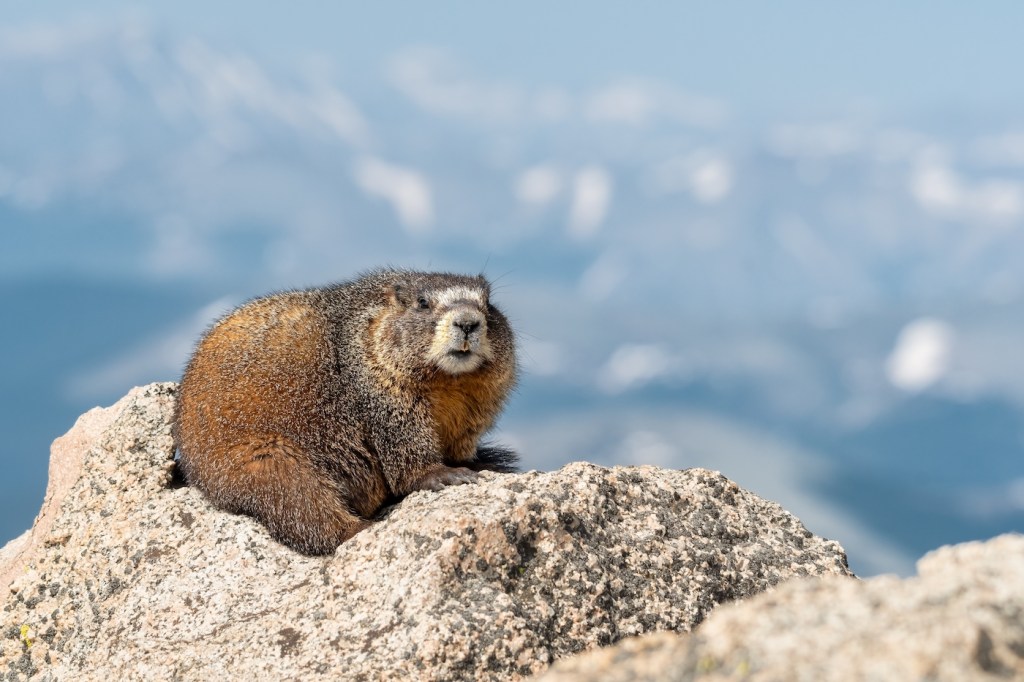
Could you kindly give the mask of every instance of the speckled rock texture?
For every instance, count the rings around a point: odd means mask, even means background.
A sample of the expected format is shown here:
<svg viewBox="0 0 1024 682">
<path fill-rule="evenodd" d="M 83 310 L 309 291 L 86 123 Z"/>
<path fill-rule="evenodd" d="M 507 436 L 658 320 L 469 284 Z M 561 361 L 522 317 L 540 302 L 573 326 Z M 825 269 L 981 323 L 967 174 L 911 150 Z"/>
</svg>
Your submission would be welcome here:
<svg viewBox="0 0 1024 682">
<path fill-rule="evenodd" d="M 273 541 L 257 522 L 212 508 L 198 491 L 175 482 L 170 424 L 175 384 L 155 384 L 134 390 L 111 408 L 89 411 L 52 449 L 50 489 L 34 528 L 0 551 L 0 679 L 80 680 L 341 679 L 368 680 L 516 680 L 545 670 L 553 660 L 630 636 L 658 630 L 688 631 L 721 602 L 750 596 L 793 576 L 850 575 L 841 546 L 808 533 L 794 516 L 710 471 L 599 467 L 581 462 L 551 473 L 486 474 L 482 483 L 411 495 L 329 557 L 305 557 Z"/>
<path fill-rule="evenodd" d="M 918 563 L 918 576 L 904 580 L 889 576 L 857 581 L 829 578 L 818 580 L 794 580 L 747 601 L 721 607 L 690 634 L 660 633 L 625 640 L 617 645 L 560 661 L 538 678 L 538 682 L 714 681 L 757 680 L 902 682 L 916 680 L 960 682 L 971 680 L 1024 680 L 1024 535 L 1005 535 L 986 542 L 944 547 L 926 556 Z"/>
</svg>

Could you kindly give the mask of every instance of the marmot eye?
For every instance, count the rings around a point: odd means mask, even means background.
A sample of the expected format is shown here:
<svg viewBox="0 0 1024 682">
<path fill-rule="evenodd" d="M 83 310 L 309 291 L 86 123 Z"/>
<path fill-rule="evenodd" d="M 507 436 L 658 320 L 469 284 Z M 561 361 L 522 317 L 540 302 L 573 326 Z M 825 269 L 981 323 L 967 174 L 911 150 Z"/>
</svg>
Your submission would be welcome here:
<svg viewBox="0 0 1024 682">
<path fill-rule="evenodd" d="M 429 302 L 425 297 L 420 297 L 417 301 L 417 308 L 421 310 L 429 310 L 430 306 Z"/>
</svg>

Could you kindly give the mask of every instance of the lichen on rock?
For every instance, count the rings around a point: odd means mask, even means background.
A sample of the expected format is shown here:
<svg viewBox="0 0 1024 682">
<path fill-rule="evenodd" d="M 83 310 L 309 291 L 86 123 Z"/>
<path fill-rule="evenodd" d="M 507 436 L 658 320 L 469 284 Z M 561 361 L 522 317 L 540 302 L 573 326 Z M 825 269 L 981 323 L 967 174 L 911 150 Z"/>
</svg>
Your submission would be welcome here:
<svg viewBox="0 0 1024 682">
<path fill-rule="evenodd" d="M 484 474 L 482 483 L 411 495 L 328 557 L 305 557 L 277 543 L 254 520 L 213 509 L 198 491 L 175 481 L 170 424 L 176 385 L 164 382 L 133 390 L 114 406 L 84 414 L 70 433 L 54 443 L 48 494 L 33 530 L 0 550 L 0 677 L 75 680 L 345 677 L 349 679 L 520 679 L 545 670 L 556 659 L 651 631 L 689 631 L 722 602 L 749 597 L 793 576 L 851 576 L 841 546 L 809 533 L 793 515 L 711 471 L 603 467 L 577 462 L 552 473 Z"/>
</svg>

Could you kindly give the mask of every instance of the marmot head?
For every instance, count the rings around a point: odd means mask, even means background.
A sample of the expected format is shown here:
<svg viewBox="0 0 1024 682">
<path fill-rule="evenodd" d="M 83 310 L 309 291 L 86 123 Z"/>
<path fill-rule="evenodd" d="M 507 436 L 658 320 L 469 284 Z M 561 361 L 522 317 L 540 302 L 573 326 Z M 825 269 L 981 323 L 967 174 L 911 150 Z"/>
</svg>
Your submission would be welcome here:
<svg viewBox="0 0 1024 682">
<path fill-rule="evenodd" d="M 495 341 L 502 349 L 510 343 L 511 333 L 503 315 L 489 303 L 490 285 L 483 276 L 467 276 L 444 273 L 418 273 L 402 272 L 388 288 L 388 309 L 383 317 L 386 321 L 377 329 L 378 341 L 385 341 L 392 359 L 407 367 L 440 370 L 453 376 L 475 371 L 495 357 Z"/>
</svg>

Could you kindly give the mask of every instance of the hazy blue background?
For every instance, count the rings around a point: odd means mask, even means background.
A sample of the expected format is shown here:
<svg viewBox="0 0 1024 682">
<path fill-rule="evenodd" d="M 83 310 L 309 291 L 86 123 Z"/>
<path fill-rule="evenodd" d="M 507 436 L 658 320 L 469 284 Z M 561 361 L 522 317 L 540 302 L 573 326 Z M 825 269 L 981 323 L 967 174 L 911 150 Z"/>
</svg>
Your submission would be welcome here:
<svg viewBox="0 0 1024 682">
<path fill-rule="evenodd" d="M 526 466 L 551 470 L 570 460 L 714 468 L 795 512 L 813 531 L 842 541 L 857 572 L 912 571 L 913 560 L 932 547 L 1024 528 L 1024 165 L 1023 6 L 1018 3 L 860 2 L 854 8 L 822 3 L 317 3 L 138 3 L 5 2 L 0 9 L 0 281 L 4 314 L 0 339 L 0 543 L 28 528 L 44 494 L 49 443 L 90 406 L 110 404 L 135 384 L 177 378 L 196 336 L 213 318 L 247 297 L 278 288 L 324 283 L 382 263 L 485 272 L 499 281 L 497 297 L 520 331 L 525 374 L 498 436 L 522 450 Z"/>
</svg>

